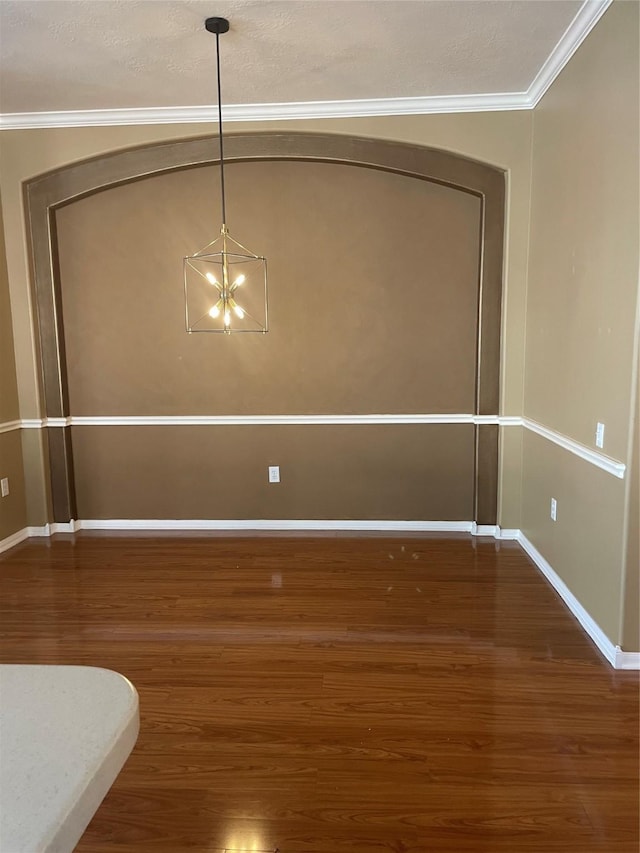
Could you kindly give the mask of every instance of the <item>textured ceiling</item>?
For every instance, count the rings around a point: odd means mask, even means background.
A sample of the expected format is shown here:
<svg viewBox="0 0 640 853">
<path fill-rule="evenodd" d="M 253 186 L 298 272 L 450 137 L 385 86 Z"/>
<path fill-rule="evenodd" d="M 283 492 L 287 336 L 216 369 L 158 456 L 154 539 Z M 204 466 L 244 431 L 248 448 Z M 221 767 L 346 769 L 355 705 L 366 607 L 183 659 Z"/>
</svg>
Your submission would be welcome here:
<svg viewBox="0 0 640 853">
<path fill-rule="evenodd" d="M 227 105 L 519 92 L 525 92 L 581 6 L 580 0 L 305 0 L 48 0 L 1 0 L 0 5 L 0 50 L 1 54 L 0 109 L 3 113 L 22 112 L 192 106 L 215 102 L 214 56 L 215 38 L 203 29 L 204 17 L 218 14 L 230 18 L 231 32 L 221 37 L 224 101 Z"/>
</svg>

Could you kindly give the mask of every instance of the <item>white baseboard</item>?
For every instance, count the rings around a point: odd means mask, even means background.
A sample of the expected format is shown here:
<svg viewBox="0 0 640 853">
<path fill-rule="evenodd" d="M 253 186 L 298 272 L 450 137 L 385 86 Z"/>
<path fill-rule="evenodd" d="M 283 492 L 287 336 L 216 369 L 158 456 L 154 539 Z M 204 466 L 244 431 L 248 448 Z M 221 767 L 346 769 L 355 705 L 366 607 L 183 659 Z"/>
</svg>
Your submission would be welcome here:
<svg viewBox="0 0 640 853">
<path fill-rule="evenodd" d="M 59 533 L 73 533 L 80 529 L 80 523 L 73 520 L 67 523 L 48 523 L 42 526 L 26 528 L 30 537 L 49 537 L 54 534 Z"/>
<path fill-rule="evenodd" d="M 5 538 L 0 541 L 0 554 L 19 544 L 30 536 L 29 528 L 24 528 Z"/>
<path fill-rule="evenodd" d="M 72 520 L 67 523 L 52 523 L 50 526 L 52 534 L 59 533 L 73 533 L 80 529 L 81 529 L 81 522 Z"/>
<path fill-rule="evenodd" d="M 150 519 L 142 520 L 120 519 L 84 520 L 76 522 L 77 529 L 98 530 L 253 530 L 285 531 L 289 530 L 306 531 L 320 530 L 325 531 L 432 532 L 462 532 L 471 533 L 474 523 L 465 521 L 407 521 L 385 520 L 330 520 L 250 519 L 213 520 L 205 519 L 178 520 Z"/>
<path fill-rule="evenodd" d="M 268 520 L 261 519 L 217 520 L 109 519 L 105 520 L 83 520 L 48 524 L 41 527 L 27 527 L 0 541 L 0 554 L 30 537 L 50 536 L 56 533 L 72 533 L 80 529 L 91 530 L 207 530 L 284 531 L 289 530 L 310 531 L 445 532 L 465 532 L 477 536 L 490 536 L 496 539 L 517 541 L 556 591 L 587 634 L 608 662 L 616 669 L 640 670 L 640 652 L 625 652 L 618 646 L 614 645 L 542 555 L 519 529 L 501 528 L 496 525 L 478 525 L 474 522 L 458 521 L 441 522 L 437 521 L 353 520 Z"/>
<path fill-rule="evenodd" d="M 569 589 L 547 561 L 520 530 L 517 540 L 525 551 L 559 595 L 585 631 L 609 663 L 616 668 L 616 647 Z"/>
<path fill-rule="evenodd" d="M 47 538 L 56 533 L 72 533 L 81 528 L 79 522 L 72 521 L 68 523 L 53 523 L 40 526 L 28 526 L 5 538 L 0 541 L 0 554 L 19 544 L 29 538 Z"/>
<path fill-rule="evenodd" d="M 519 540 L 521 533 L 520 529 L 504 528 L 499 528 L 499 532 L 497 538 L 504 540 Z"/>
<path fill-rule="evenodd" d="M 471 532 L 473 536 L 489 536 L 497 539 L 500 538 L 500 527 L 497 525 L 479 525 L 472 521 Z"/>
<path fill-rule="evenodd" d="M 640 652 L 626 652 L 621 649 L 620 646 L 615 646 L 615 657 L 614 668 L 618 669 L 635 670 L 640 670 Z"/>
<path fill-rule="evenodd" d="M 52 529 L 53 525 L 48 523 L 42 526 L 32 526 L 25 528 L 29 537 L 50 537 L 54 531 Z"/>
</svg>

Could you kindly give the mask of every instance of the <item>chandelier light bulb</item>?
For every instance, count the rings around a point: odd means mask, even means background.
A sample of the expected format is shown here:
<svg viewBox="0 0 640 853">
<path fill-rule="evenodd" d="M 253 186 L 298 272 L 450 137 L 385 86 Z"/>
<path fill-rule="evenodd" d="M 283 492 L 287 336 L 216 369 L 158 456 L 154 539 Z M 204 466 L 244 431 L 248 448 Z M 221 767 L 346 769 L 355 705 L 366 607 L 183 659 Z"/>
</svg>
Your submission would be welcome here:
<svg viewBox="0 0 640 853">
<path fill-rule="evenodd" d="M 244 319 L 245 313 L 241 306 L 238 305 L 234 300 L 230 300 L 230 304 L 234 312 L 239 319 Z"/>
<path fill-rule="evenodd" d="M 245 282 L 246 278 L 244 274 L 240 274 L 233 283 L 232 287 L 235 289 L 237 287 L 241 285 Z"/>
<path fill-rule="evenodd" d="M 210 309 L 208 313 L 211 318 L 216 318 L 218 317 L 220 313 L 220 309 L 218 305 L 215 305 Z"/>
<path fill-rule="evenodd" d="M 218 287 L 218 283 L 215 277 L 212 273 L 208 272 L 204 275 L 210 283 L 211 284 Z"/>
</svg>

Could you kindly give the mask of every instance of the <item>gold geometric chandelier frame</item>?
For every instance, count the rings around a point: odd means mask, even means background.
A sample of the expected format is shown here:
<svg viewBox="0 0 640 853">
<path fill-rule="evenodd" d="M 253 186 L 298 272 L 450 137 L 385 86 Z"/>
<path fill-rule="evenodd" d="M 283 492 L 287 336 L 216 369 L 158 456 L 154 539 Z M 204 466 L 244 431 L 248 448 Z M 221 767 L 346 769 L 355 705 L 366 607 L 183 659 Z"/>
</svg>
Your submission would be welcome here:
<svg viewBox="0 0 640 853">
<path fill-rule="evenodd" d="M 253 254 L 229 235 L 223 224 L 220 237 L 194 255 L 184 258 L 185 329 L 190 333 L 197 332 L 268 332 L 268 294 L 266 258 Z M 249 290 L 245 285 L 250 281 L 253 287 Z M 233 325 L 235 320 L 242 321 Z"/>
</svg>

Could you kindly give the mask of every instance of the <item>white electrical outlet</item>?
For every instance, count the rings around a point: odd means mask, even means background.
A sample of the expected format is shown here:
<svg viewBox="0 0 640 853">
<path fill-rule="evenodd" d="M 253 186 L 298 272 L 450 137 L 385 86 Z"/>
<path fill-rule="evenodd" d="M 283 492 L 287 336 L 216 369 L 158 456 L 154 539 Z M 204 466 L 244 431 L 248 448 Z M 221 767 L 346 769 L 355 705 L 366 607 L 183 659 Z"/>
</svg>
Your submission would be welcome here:
<svg viewBox="0 0 640 853">
<path fill-rule="evenodd" d="M 551 498 L 550 509 L 550 516 L 553 521 L 557 521 L 557 502 L 555 498 Z"/>
<path fill-rule="evenodd" d="M 604 448 L 604 431 L 605 427 L 604 423 L 598 422 L 596 428 L 595 443 L 598 448 Z"/>
<path fill-rule="evenodd" d="M 269 466 L 268 471 L 268 479 L 270 483 L 280 483 L 280 471 L 279 466 Z"/>
<path fill-rule="evenodd" d="M 1 497 L 5 497 L 9 495 L 9 478 L 2 478 L 0 481 L 0 485 Z"/>
</svg>

